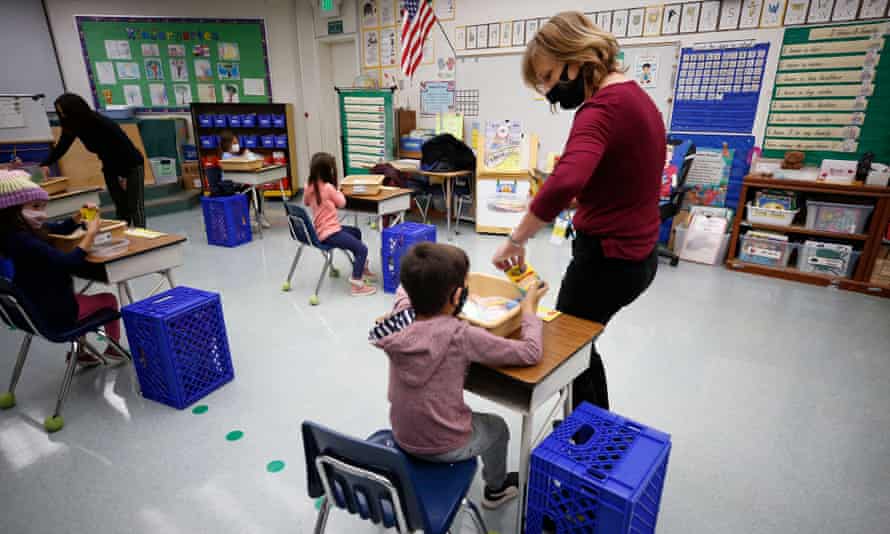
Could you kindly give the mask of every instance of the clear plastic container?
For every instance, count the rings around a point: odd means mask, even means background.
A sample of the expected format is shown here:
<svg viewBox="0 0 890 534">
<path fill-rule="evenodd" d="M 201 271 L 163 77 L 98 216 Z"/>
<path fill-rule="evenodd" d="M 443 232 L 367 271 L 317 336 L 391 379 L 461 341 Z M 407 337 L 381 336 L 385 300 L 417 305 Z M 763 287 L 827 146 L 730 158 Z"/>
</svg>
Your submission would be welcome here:
<svg viewBox="0 0 890 534">
<path fill-rule="evenodd" d="M 755 237 L 749 237 L 747 234 L 741 237 L 741 245 L 739 253 L 739 259 L 746 262 L 753 263 L 775 267 L 786 267 L 788 264 L 795 245 L 789 242 L 778 241 Z"/>
<path fill-rule="evenodd" d="M 113 239 L 113 240 L 100 244 L 95 244 L 89 251 L 89 255 L 100 258 L 105 258 L 117 255 L 127 251 L 130 243 L 128 239 Z"/>
<path fill-rule="evenodd" d="M 673 248 L 674 253 L 679 254 L 682 249 L 688 229 L 688 225 L 684 225 L 676 227 Z M 730 240 L 731 234 L 724 234 L 715 265 L 723 264 L 727 255 L 729 242 Z"/>
<path fill-rule="evenodd" d="M 806 227 L 810 229 L 841 233 L 860 234 L 864 232 L 867 220 L 874 207 L 869 205 L 847 204 L 807 200 L 807 216 Z"/>
<path fill-rule="evenodd" d="M 747 218 L 748 222 L 756 224 L 762 224 L 780 226 L 790 226 L 800 210 L 794 210 L 774 209 L 754 206 L 753 204 L 747 202 Z"/>
<path fill-rule="evenodd" d="M 798 254 L 797 263 L 797 268 L 803 272 L 833 275 L 839 277 L 850 278 L 854 271 L 860 255 L 858 251 L 847 252 L 834 250 L 831 244 L 807 242 L 803 245 Z"/>
</svg>

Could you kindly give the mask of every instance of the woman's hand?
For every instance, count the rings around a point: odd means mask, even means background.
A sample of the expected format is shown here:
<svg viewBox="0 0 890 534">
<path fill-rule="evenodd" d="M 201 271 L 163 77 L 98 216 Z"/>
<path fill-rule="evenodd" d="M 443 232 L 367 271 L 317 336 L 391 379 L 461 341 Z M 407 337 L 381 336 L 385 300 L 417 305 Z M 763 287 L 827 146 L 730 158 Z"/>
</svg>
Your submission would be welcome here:
<svg viewBox="0 0 890 534">
<path fill-rule="evenodd" d="M 514 266 L 520 265 L 524 265 L 526 252 L 524 245 L 520 245 L 510 240 L 506 240 L 499 248 L 492 259 L 493 264 L 499 269 L 503 271 L 508 270 Z"/>
</svg>

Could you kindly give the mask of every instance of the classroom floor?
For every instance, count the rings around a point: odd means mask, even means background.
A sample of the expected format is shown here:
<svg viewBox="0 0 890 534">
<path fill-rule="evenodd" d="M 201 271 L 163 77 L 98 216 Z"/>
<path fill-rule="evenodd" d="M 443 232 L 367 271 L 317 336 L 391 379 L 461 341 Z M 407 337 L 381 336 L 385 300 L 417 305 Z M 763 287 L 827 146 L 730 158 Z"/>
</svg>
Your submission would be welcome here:
<svg viewBox="0 0 890 534">
<path fill-rule="evenodd" d="M 64 431 L 47 436 L 41 424 L 52 408 L 63 369 L 63 348 L 36 341 L 18 389 L 18 407 L 0 414 L 0 533 L 311 533 L 316 511 L 305 492 L 305 470 L 299 426 L 307 418 L 360 437 L 387 425 L 386 359 L 365 341 L 372 319 L 387 310 L 388 294 L 358 299 L 348 296 L 345 278 L 326 281 L 318 308 L 307 303 L 321 267 L 320 254 L 306 254 L 290 294 L 279 291 L 294 250 L 278 203 L 269 207 L 275 227 L 262 239 L 232 250 L 207 246 L 199 210 L 151 219 L 152 228 L 188 234 L 186 265 L 175 273 L 178 283 L 221 293 L 236 372 L 235 381 L 205 399 L 210 411 L 198 416 L 135 397 L 128 369 L 93 370 L 77 375 L 70 394 Z M 685 263 L 674 269 L 662 264 L 652 289 L 615 319 L 601 339 L 615 412 L 670 433 L 674 443 L 657 531 L 662 534 L 715 533 L 882 532 L 890 522 L 890 386 L 890 301 Z M 530 262 L 555 286 L 569 258 L 569 246 L 555 247 L 542 235 L 530 245 Z M 455 242 L 467 250 L 476 270 L 495 272 L 488 259 L 501 238 L 478 236 L 467 225 Z M 0 384 L 5 388 L 22 334 L 1 330 Z M 515 503 L 496 513 L 484 512 L 490 531 L 514 533 Z M 334 511 L 327 532 L 379 532 L 376 528 Z M 468 394 L 471 407 L 503 414 L 514 434 L 520 431 L 520 417 Z M 379 236 L 363 225 L 371 250 L 379 251 Z M 276 459 L 286 463 L 284 471 L 268 473 L 265 466 Z M 232 429 L 245 432 L 238 442 L 225 439 Z M 511 467 L 517 466 L 518 445 L 511 442 Z M 134 284 L 142 296 L 154 283 Z M 471 494 L 478 500 L 481 489 L 478 481 Z M 379 269 L 379 255 L 372 254 L 372 264 Z"/>
</svg>

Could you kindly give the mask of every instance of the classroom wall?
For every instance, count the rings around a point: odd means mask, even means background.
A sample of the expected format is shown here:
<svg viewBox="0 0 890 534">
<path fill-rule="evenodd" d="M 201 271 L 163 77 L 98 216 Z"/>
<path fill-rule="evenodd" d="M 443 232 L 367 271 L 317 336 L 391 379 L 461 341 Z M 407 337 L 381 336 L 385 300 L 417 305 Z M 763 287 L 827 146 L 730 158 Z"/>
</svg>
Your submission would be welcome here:
<svg viewBox="0 0 890 534">
<path fill-rule="evenodd" d="M 561 152 L 567 136 L 573 114 L 565 111 L 552 116 L 547 102 L 534 99 L 534 94 L 524 86 L 520 74 L 521 50 L 504 49 L 508 52 L 458 51 L 456 79 L 458 89 L 480 89 L 480 120 L 509 119 L 525 120 L 541 139 L 540 162 L 550 152 Z M 456 0 L 455 20 L 441 22 L 449 37 L 453 36 L 455 27 L 501 21 L 550 16 L 564 10 L 577 10 L 589 12 L 642 7 L 653 4 L 644 0 L 551 0 L 544 2 L 505 0 L 488 0 L 484 2 L 469 0 Z M 621 45 L 631 45 L 680 41 L 682 48 L 705 42 L 752 39 L 756 42 L 770 42 L 769 56 L 762 86 L 754 132 L 759 144 L 762 138 L 783 34 L 783 28 L 746 30 L 620 39 Z M 416 109 L 419 105 L 419 81 L 438 79 L 435 64 L 421 66 L 412 82 L 406 81 L 396 103 Z M 451 53 L 440 29 L 434 28 L 432 32 L 435 55 L 448 57 Z M 434 124 L 434 119 L 418 117 L 419 126 L 431 128 Z"/>
<path fill-rule="evenodd" d="M 297 5 L 301 0 L 262 0 L 240 1 L 196 0 L 46 0 L 47 11 L 55 38 L 63 77 L 68 90 L 86 96 L 90 95 L 89 83 L 74 19 L 75 15 L 151 16 L 204 18 L 209 17 L 234 18 L 261 18 L 265 19 L 270 59 L 272 94 L 274 102 L 294 104 L 297 112 L 297 148 L 301 178 L 305 179 L 308 169 L 307 126 L 305 122 L 300 71 L 297 31 Z"/>
<path fill-rule="evenodd" d="M 0 83 L 0 93 L 42 93 L 46 95 L 43 105 L 52 110 L 52 103 L 57 96 L 63 92 L 62 78 L 57 64 L 43 7 L 39 0 L 0 0 L 0 49 L 3 53 L 0 57 L 0 72 L 4 73 Z"/>
</svg>

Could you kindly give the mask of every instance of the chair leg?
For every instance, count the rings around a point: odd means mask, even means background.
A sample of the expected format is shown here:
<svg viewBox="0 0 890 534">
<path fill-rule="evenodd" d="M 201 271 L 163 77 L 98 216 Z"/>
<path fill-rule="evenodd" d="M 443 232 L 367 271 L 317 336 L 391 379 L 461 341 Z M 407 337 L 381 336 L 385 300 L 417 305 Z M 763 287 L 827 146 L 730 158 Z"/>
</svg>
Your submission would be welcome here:
<svg viewBox="0 0 890 534">
<path fill-rule="evenodd" d="M 33 336 L 32 334 L 26 334 L 22 342 L 10 382 L 8 392 L 0 396 L 0 409 L 5 409 L 12 408 L 15 404 L 15 390 L 23 369 L 30 347 Z"/>
<path fill-rule="evenodd" d="M 433 196 L 432 194 L 426 194 L 424 195 L 419 195 L 415 198 L 415 202 L 419 209 L 421 213 L 422 219 L 423 224 L 427 224 L 429 211 L 432 202 Z M 422 203 L 421 198 L 425 199 Z"/>
<path fill-rule="evenodd" d="M 323 497 L 323 501 L 318 515 L 314 530 L 314 534 L 321 534 L 325 531 L 327 522 L 332 506 L 329 499 L 327 497 Z"/>
<path fill-rule="evenodd" d="M 121 354 L 123 354 L 129 361 L 132 376 L 131 376 L 137 395 L 142 395 L 141 387 L 139 382 L 135 364 L 133 357 L 130 351 L 124 348 L 116 341 L 106 335 L 104 329 L 100 328 L 99 331 L 105 338 L 107 342 Z"/>
<path fill-rule="evenodd" d="M 455 225 L 455 234 L 460 236 L 460 225 L 465 197 L 462 195 L 458 196 L 457 203 L 457 211 Z"/>
<path fill-rule="evenodd" d="M 81 346 L 82 344 L 82 349 L 88 352 L 97 358 L 106 366 L 108 365 L 108 361 L 103 354 L 84 337 L 80 339 Z"/>
<path fill-rule="evenodd" d="M 81 349 L 79 340 L 73 340 L 71 344 L 70 352 L 71 356 L 68 360 L 66 369 L 60 389 L 56 405 L 53 416 L 47 418 L 44 423 L 45 429 L 51 433 L 60 430 L 64 425 L 64 420 L 62 416 L 62 410 L 69 391 L 73 377 L 78 361 L 77 355 Z"/>
<path fill-rule="evenodd" d="M 286 281 L 283 285 L 282 290 L 285 291 L 289 291 L 291 287 L 291 281 L 300 259 L 305 245 L 301 244 L 298 249 L 292 262 Z"/>
<path fill-rule="evenodd" d="M 465 498 L 463 502 L 463 507 L 466 512 L 471 518 L 479 534 L 488 534 L 488 530 L 486 526 L 483 518 L 477 506 L 470 500 Z"/>
<path fill-rule="evenodd" d="M 310 303 L 314 305 L 318 303 L 319 299 L 318 295 L 323 282 L 326 275 L 332 263 L 332 254 L 329 250 L 329 252 L 322 252 L 325 259 L 324 265 L 316 286 L 314 295 L 310 299 Z"/>
</svg>

